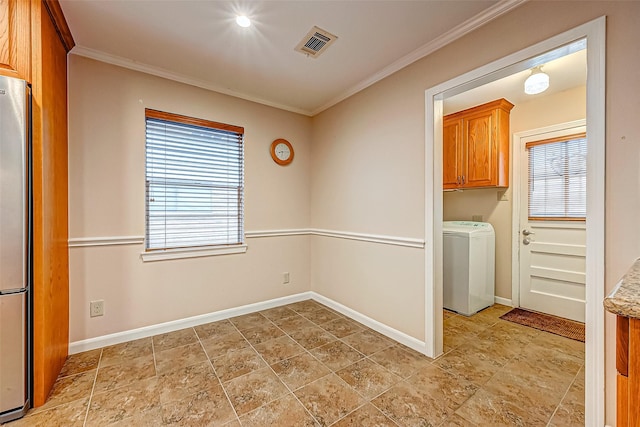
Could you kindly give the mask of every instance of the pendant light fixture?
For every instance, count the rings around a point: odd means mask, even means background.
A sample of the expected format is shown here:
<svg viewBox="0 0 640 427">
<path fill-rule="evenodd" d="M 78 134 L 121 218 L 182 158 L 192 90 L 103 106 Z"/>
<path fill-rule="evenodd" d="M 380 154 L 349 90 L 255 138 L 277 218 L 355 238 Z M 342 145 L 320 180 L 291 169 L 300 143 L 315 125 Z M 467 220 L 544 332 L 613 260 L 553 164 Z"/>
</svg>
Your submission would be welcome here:
<svg viewBox="0 0 640 427">
<path fill-rule="evenodd" d="M 531 70 L 531 74 L 525 81 L 524 86 L 524 90 L 526 94 L 532 95 L 541 93 L 548 89 L 549 85 L 549 76 L 541 70 L 542 66 L 538 66 Z"/>
</svg>

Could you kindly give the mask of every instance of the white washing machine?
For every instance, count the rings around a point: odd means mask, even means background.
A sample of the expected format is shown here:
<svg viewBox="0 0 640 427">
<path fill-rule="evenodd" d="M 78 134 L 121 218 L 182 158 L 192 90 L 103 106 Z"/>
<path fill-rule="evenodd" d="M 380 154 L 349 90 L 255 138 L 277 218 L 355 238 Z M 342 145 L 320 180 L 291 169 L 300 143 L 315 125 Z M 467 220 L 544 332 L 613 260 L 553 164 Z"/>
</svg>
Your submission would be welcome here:
<svg viewBox="0 0 640 427">
<path fill-rule="evenodd" d="M 493 305 L 495 292 L 495 233 L 491 224 L 482 222 L 460 221 L 444 221 L 443 226 L 443 304 L 445 308 L 467 316 L 471 315 L 487 307 Z"/>
</svg>

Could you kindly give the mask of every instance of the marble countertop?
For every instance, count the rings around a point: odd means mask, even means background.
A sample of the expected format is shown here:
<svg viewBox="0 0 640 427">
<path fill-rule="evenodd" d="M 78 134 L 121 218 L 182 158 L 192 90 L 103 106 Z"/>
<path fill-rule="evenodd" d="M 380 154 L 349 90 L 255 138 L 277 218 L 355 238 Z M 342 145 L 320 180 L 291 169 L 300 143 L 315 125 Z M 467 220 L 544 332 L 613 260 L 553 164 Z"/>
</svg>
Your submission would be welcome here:
<svg viewBox="0 0 640 427">
<path fill-rule="evenodd" d="M 640 259 L 637 259 L 625 275 L 622 280 L 610 294 L 604 300 L 604 306 L 606 310 L 614 314 L 631 318 L 640 319 Z"/>
</svg>

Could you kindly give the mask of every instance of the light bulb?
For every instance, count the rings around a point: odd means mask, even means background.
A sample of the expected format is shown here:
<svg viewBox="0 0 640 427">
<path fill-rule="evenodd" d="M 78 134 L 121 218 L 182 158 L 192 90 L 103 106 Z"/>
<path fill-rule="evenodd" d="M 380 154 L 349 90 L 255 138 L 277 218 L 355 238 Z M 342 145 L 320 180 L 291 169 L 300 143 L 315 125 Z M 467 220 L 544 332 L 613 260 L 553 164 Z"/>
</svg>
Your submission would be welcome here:
<svg viewBox="0 0 640 427">
<path fill-rule="evenodd" d="M 236 18 L 236 23 L 240 26 L 245 28 L 250 26 L 251 25 L 251 21 L 247 16 L 243 15 L 238 15 Z"/>
<path fill-rule="evenodd" d="M 532 95 L 541 93 L 545 91 L 549 86 L 549 77 L 546 73 L 542 72 L 541 67 L 537 67 L 532 70 L 531 74 L 525 81 L 524 86 L 524 90 L 526 94 Z"/>
</svg>

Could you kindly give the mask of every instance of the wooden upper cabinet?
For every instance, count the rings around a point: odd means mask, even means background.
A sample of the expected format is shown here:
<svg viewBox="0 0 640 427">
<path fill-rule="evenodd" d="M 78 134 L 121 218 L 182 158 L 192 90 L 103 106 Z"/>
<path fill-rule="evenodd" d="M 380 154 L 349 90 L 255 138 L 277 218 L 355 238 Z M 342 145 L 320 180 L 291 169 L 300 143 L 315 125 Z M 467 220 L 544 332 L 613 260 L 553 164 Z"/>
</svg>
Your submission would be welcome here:
<svg viewBox="0 0 640 427">
<path fill-rule="evenodd" d="M 30 2 L 23 0 L 0 0 L 0 75 L 23 79 L 31 82 L 31 29 Z"/>
<path fill-rule="evenodd" d="M 509 165 L 509 118 L 510 112 L 514 105 L 504 99 L 500 99 L 495 101 L 445 116 L 443 120 L 443 189 L 502 187 L 508 187 Z"/>
<path fill-rule="evenodd" d="M 462 151 L 462 120 L 455 119 L 449 120 L 445 119 L 443 125 L 443 183 L 446 188 L 456 188 L 460 183 L 459 181 L 462 174 L 460 158 Z"/>
</svg>

